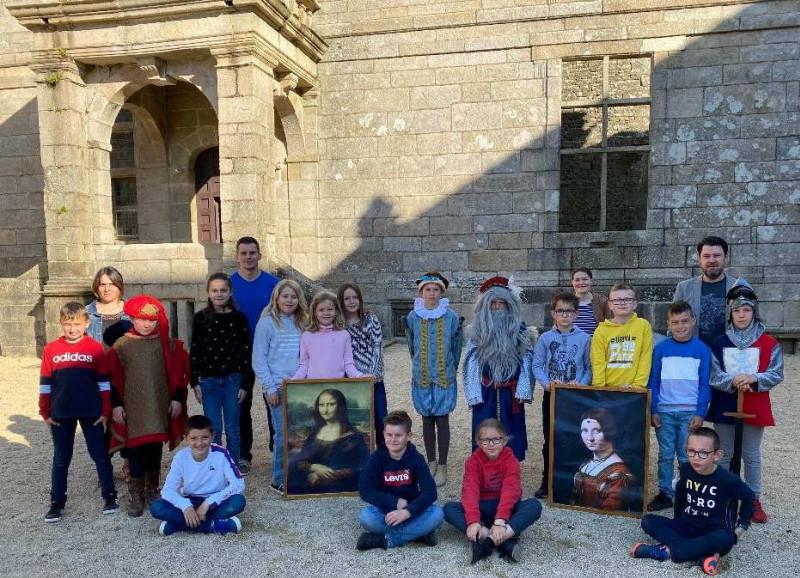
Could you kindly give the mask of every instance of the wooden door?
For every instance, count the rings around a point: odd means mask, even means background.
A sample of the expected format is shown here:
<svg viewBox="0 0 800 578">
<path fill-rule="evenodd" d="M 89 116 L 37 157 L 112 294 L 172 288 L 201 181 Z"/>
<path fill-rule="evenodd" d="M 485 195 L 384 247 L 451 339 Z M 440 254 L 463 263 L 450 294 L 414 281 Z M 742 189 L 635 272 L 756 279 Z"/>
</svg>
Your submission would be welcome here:
<svg viewBox="0 0 800 578">
<path fill-rule="evenodd" d="M 202 152 L 198 157 L 195 166 L 197 221 L 199 242 L 213 242 L 222 243 L 219 164 L 219 151 L 216 147 Z"/>
</svg>

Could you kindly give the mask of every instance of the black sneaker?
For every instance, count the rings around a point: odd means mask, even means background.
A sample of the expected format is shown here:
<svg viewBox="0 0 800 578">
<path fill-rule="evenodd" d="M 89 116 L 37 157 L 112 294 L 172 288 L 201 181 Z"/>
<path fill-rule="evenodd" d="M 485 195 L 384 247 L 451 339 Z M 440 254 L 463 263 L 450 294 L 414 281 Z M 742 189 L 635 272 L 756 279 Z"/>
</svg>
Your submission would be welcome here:
<svg viewBox="0 0 800 578">
<path fill-rule="evenodd" d="M 476 564 L 477 562 L 490 556 L 492 552 L 493 544 L 488 538 L 484 538 L 475 541 L 472 545 L 472 558 L 470 564 Z"/>
<path fill-rule="evenodd" d="M 284 485 L 280 484 L 271 483 L 270 486 L 271 490 L 278 494 L 282 496 L 284 493 Z"/>
<path fill-rule="evenodd" d="M 378 548 L 387 549 L 387 545 L 385 535 L 367 532 L 363 532 L 358 539 L 357 544 L 357 550 L 364 551 Z"/>
<path fill-rule="evenodd" d="M 534 496 L 538 499 L 546 499 L 548 496 L 548 487 L 546 483 L 543 483 L 539 488 L 534 494 Z"/>
<path fill-rule="evenodd" d="M 116 496 L 111 496 L 104 498 L 104 502 L 103 513 L 105 515 L 117 513 L 120 509 Z"/>
<path fill-rule="evenodd" d="M 517 563 L 517 560 L 514 556 L 514 549 L 516 545 L 516 540 L 512 539 L 508 539 L 499 546 L 497 548 L 500 557 L 510 563 Z"/>
<path fill-rule="evenodd" d="M 64 507 L 63 505 L 56 502 L 52 502 L 49 509 L 44 518 L 45 522 L 49 523 L 53 523 L 58 522 L 62 519 L 62 511 Z"/>
<path fill-rule="evenodd" d="M 438 543 L 438 538 L 435 530 L 418 538 L 413 541 L 423 544 L 430 547 L 435 547 Z"/>
<path fill-rule="evenodd" d="M 647 511 L 652 512 L 664 510 L 673 507 L 673 500 L 667 495 L 663 492 L 659 492 L 647 506 Z"/>
</svg>

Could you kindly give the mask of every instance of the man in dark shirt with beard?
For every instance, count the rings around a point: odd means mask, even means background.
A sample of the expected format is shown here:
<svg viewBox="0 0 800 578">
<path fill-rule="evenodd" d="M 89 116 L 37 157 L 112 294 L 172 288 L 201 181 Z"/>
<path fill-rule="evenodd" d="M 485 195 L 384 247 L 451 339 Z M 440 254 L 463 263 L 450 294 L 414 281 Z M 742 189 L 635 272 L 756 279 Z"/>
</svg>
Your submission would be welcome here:
<svg viewBox="0 0 800 578">
<path fill-rule="evenodd" d="M 712 342 L 725 331 L 726 306 L 725 297 L 730 288 L 738 284 L 749 285 L 745 279 L 727 275 L 725 269 L 728 251 L 728 243 L 720 237 L 708 236 L 697 243 L 697 256 L 702 275 L 682 281 L 678 284 L 672 302 L 686 301 L 690 304 L 698 322 L 695 327 L 695 334 L 710 347 Z"/>
</svg>

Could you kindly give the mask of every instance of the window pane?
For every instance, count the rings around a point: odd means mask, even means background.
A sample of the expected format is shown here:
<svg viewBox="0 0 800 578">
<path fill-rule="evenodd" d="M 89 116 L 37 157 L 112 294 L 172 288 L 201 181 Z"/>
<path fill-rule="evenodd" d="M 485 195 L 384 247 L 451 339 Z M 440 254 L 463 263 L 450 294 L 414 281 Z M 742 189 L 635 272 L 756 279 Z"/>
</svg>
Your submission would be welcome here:
<svg viewBox="0 0 800 578">
<path fill-rule="evenodd" d="M 588 107 L 586 108 L 577 108 L 563 109 L 561 113 L 561 149 L 598 147 L 602 145 L 602 107 Z"/>
<path fill-rule="evenodd" d="M 136 182 L 136 178 L 112 178 L 112 202 L 115 209 L 126 208 L 136 208 L 137 204 Z"/>
<path fill-rule="evenodd" d="M 636 230 L 645 228 L 647 208 L 648 174 L 649 152 L 622 152 L 608 154 L 607 163 L 607 201 L 606 230 Z"/>
<path fill-rule="evenodd" d="M 114 222 L 117 238 L 138 238 L 138 212 L 136 182 L 136 178 L 112 178 L 111 182 L 112 188 L 112 208 L 114 216 Z"/>
<path fill-rule="evenodd" d="M 634 58 L 612 58 L 609 62 L 609 69 L 608 98 L 631 98 L 650 97 L 651 58 L 647 57 L 638 57 Z"/>
<path fill-rule="evenodd" d="M 125 168 L 131 168 L 135 166 L 134 157 L 134 141 L 132 132 L 112 132 L 111 139 L 110 165 L 112 169 Z"/>
<path fill-rule="evenodd" d="M 115 211 L 114 221 L 117 238 L 138 238 L 138 216 L 136 211 L 124 210 L 122 211 Z"/>
<path fill-rule="evenodd" d="M 115 120 L 115 123 L 133 122 L 133 115 L 131 111 L 123 109 L 118 114 Z"/>
<path fill-rule="evenodd" d="M 607 142 L 608 146 L 632 146 L 649 144 L 649 127 L 650 105 L 636 105 L 634 106 L 612 106 L 608 108 L 609 117 Z"/>
<path fill-rule="evenodd" d="M 559 231 L 564 232 L 589 231 L 597 231 L 600 227 L 600 186 L 601 164 L 602 154 L 578 154 L 561 156 L 561 164 L 560 177 L 561 181 L 559 209 Z"/>
<path fill-rule="evenodd" d="M 603 75 L 603 62 L 601 58 L 592 60 L 566 61 L 562 63 L 562 101 L 566 102 L 580 100 L 598 100 L 602 97 Z"/>
</svg>

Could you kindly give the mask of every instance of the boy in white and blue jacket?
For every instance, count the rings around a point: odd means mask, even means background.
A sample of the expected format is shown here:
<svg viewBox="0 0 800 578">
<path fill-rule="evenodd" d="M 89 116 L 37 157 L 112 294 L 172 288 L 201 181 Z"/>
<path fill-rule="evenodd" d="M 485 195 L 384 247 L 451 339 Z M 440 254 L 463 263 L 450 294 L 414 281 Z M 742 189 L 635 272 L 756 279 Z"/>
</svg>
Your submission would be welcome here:
<svg viewBox="0 0 800 578">
<path fill-rule="evenodd" d="M 659 493 L 648 505 L 648 511 L 656 511 L 673 507 L 673 485 L 674 463 L 676 455 L 680 464 L 688 463 L 685 449 L 690 431 L 702 426 L 711 397 L 711 391 L 709 383 L 712 352 L 698 337 L 693 336 L 696 319 L 690 305 L 683 300 L 672 304 L 668 311 L 668 326 L 671 334 L 670 338 L 663 340 L 654 348 L 652 364 L 648 385 L 651 392 L 651 419 L 659 445 Z"/>
<path fill-rule="evenodd" d="M 237 516 L 245 507 L 244 484 L 242 476 L 227 450 L 220 446 L 212 443 L 213 427 L 211 420 L 204 415 L 194 415 L 187 419 L 185 430 L 186 447 L 177 452 L 174 457 L 161 492 L 161 498 L 151 503 L 150 510 L 153 517 L 162 521 L 158 533 L 167 536 L 179 531 L 226 534 L 240 532 L 242 525 Z"/>
<path fill-rule="evenodd" d="M 590 349 L 591 337 L 586 333 L 574 325 L 579 304 L 578 298 L 573 293 L 559 292 L 552 299 L 550 313 L 554 323 L 553 328 L 541 335 L 534 348 L 533 373 L 536 380 L 542 385 L 544 392 L 542 400 L 542 422 L 544 443 L 542 447 L 543 465 L 542 481 L 539 488 L 535 493 L 536 498 L 545 498 L 548 492 L 547 475 L 549 463 L 550 408 L 551 384 L 569 384 L 590 385 L 592 379 L 590 357 Z"/>
</svg>

